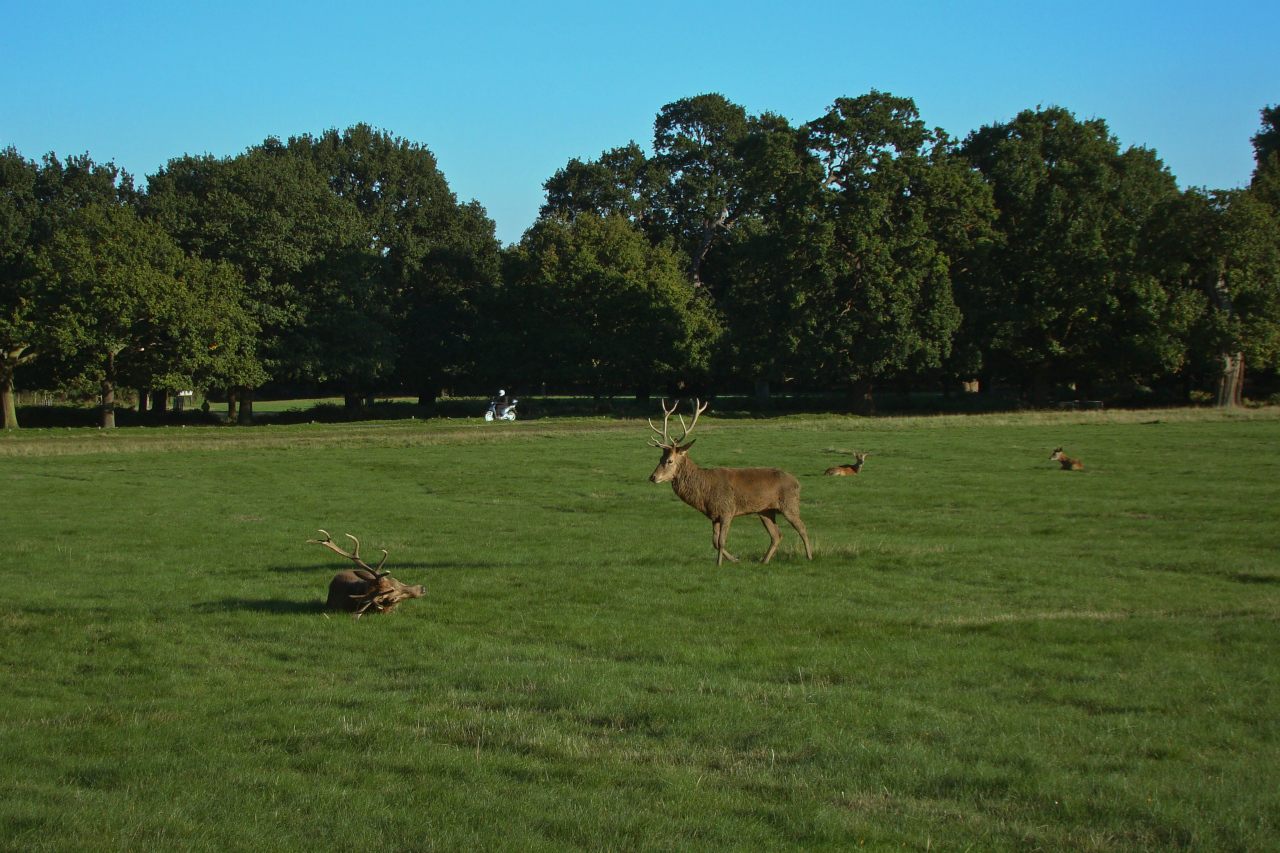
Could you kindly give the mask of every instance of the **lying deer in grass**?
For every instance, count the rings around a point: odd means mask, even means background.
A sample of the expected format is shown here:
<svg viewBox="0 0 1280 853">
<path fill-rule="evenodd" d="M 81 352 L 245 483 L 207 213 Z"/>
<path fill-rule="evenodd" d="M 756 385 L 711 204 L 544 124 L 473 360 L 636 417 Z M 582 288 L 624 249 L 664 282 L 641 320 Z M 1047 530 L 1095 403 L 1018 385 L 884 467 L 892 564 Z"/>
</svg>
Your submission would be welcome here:
<svg viewBox="0 0 1280 853">
<path fill-rule="evenodd" d="M 308 543 L 320 544 L 342 556 L 354 561 L 359 568 L 338 573 L 331 581 L 326 608 L 351 612 L 354 620 L 371 610 L 377 613 L 385 613 L 393 611 L 400 601 L 409 598 L 419 598 L 425 596 L 425 585 L 409 586 L 389 576 L 391 570 L 381 571 L 388 555 L 384 549 L 382 559 L 376 568 L 369 567 L 359 557 L 359 541 L 353 536 L 346 534 L 356 545 L 352 554 L 344 551 L 333 542 L 329 533 L 321 529 L 324 540 L 308 539 Z"/>
<path fill-rule="evenodd" d="M 839 465 L 829 468 L 825 471 L 825 475 L 835 476 L 856 475 L 860 473 L 866 459 L 867 453 L 855 453 L 855 463 L 851 465 L 847 464 Z"/>
<path fill-rule="evenodd" d="M 774 554 L 782 538 L 774 520 L 780 512 L 798 532 L 805 546 L 807 558 L 812 560 L 812 553 L 805 526 L 799 516 L 800 485 L 795 477 L 777 468 L 723 468 L 701 469 L 687 454 L 694 441 L 681 445 L 696 426 L 698 418 L 708 407 L 694 402 L 695 412 L 692 423 L 687 426 L 678 415 L 685 434 L 675 441 L 668 439 L 669 414 L 675 413 L 678 403 L 668 411 L 663 400 L 664 424 L 661 432 L 649 421 L 651 427 L 662 439 L 649 442 L 664 452 L 650 479 L 654 483 L 671 482 L 674 492 L 686 503 L 706 515 L 713 523 L 713 547 L 718 550 L 717 566 L 725 559 L 738 562 L 725 548 L 731 520 L 739 516 L 758 513 L 771 539 L 771 544 L 763 560 L 766 565 Z"/>
<path fill-rule="evenodd" d="M 1083 470 L 1082 460 L 1066 456 L 1061 445 L 1051 455 L 1050 460 L 1059 462 L 1062 466 L 1062 470 Z"/>
</svg>

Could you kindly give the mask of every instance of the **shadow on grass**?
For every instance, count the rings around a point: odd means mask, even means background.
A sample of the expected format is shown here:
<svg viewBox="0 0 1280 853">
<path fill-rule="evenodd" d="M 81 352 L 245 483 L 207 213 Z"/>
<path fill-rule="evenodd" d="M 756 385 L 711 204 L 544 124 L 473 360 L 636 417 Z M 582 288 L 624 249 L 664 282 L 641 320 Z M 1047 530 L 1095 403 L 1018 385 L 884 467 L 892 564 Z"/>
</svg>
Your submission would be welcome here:
<svg viewBox="0 0 1280 853">
<path fill-rule="evenodd" d="M 308 565 L 285 565 L 266 567 L 267 571 L 278 573 L 314 573 L 318 575 L 326 573 L 334 573 L 344 570 L 346 566 L 340 563 L 335 562 L 333 563 L 327 563 Z"/>
<path fill-rule="evenodd" d="M 1257 574 L 1251 573 L 1238 573 L 1231 576 L 1233 580 L 1245 584 L 1273 584 L 1280 583 L 1280 575 Z"/>
<path fill-rule="evenodd" d="M 393 563 L 389 560 L 384 569 L 390 569 L 394 575 L 401 570 L 426 569 L 430 570 L 443 569 L 457 570 L 462 569 L 496 569 L 511 565 L 492 561 L 446 561 L 442 562 L 428 561 L 413 561 Z M 267 567 L 266 571 L 280 573 L 313 573 L 320 575 L 327 573 L 331 575 L 353 567 L 340 562 L 312 565 L 284 565 Z M 377 566 L 376 560 L 370 560 L 362 556 L 366 560 L 368 565 Z"/>
<path fill-rule="evenodd" d="M 252 599 L 228 598 L 220 601 L 192 604 L 193 609 L 202 612 L 241 611 L 272 613 L 280 615 L 301 614 L 319 614 L 325 610 L 324 602 L 317 600 L 302 601 L 278 599 Z"/>
</svg>

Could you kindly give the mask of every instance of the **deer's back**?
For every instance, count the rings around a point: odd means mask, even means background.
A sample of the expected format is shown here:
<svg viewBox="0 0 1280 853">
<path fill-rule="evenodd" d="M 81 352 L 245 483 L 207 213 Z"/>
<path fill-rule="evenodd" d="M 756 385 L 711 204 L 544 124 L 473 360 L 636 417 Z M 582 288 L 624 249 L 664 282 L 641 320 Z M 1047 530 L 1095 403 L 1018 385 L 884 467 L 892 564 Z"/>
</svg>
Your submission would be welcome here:
<svg viewBox="0 0 1280 853">
<path fill-rule="evenodd" d="M 357 608 L 356 602 L 349 596 L 365 594 L 373 584 L 373 579 L 366 572 L 355 570 L 347 570 L 339 573 L 331 580 L 326 606 L 330 609 L 353 611 Z"/>
<path fill-rule="evenodd" d="M 719 468 L 704 470 L 708 486 L 707 491 L 709 500 L 706 512 L 713 517 L 725 514 L 734 516 L 798 506 L 800 485 L 794 476 L 778 468 Z"/>
</svg>

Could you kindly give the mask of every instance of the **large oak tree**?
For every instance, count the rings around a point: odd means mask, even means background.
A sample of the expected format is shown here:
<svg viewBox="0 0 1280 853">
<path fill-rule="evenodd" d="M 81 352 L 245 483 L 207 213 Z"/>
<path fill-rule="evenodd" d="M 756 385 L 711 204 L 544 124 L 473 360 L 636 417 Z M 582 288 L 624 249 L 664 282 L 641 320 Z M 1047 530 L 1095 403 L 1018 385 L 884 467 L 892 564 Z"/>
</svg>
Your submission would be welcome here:
<svg viewBox="0 0 1280 853">
<path fill-rule="evenodd" d="M 111 164 L 97 164 L 86 154 L 61 160 L 50 152 L 38 165 L 21 157 L 12 147 L 0 152 L 0 408 L 6 430 L 18 428 L 14 392 L 15 371 L 54 350 L 54 325 L 49 311 L 58 303 L 39 288 L 32 263 L 35 253 L 52 239 L 67 218 L 84 207 L 93 205 L 116 206 L 130 204 L 136 199 L 131 177 Z"/>
<path fill-rule="evenodd" d="M 981 128 L 968 136 L 960 149 L 992 184 L 1000 242 L 982 257 L 982 268 L 974 272 L 962 303 L 969 339 L 979 341 L 988 369 L 1031 390 L 1034 401 L 1044 404 L 1052 384 L 1119 378 L 1150 366 L 1151 355 L 1139 353 L 1121 360 L 1116 346 L 1134 343 L 1133 324 L 1161 314 L 1167 301 L 1139 254 L 1142 232 L 1157 206 L 1177 196 L 1176 181 L 1151 150 L 1135 147 L 1122 151 L 1102 119 L 1079 120 L 1062 108 L 1023 111 L 1012 121 Z"/>
<path fill-rule="evenodd" d="M 236 350 L 240 340 L 256 331 L 240 306 L 241 279 L 232 267 L 187 256 L 158 225 L 138 218 L 131 208 L 94 205 L 65 217 L 50 240 L 39 248 L 34 259 L 37 298 L 48 303 L 52 341 L 64 366 L 63 381 L 68 384 L 91 383 L 102 391 L 102 427 L 115 427 L 115 393 L 121 379 L 145 376 L 164 387 L 188 387 L 215 369 L 224 352 Z"/>
</svg>

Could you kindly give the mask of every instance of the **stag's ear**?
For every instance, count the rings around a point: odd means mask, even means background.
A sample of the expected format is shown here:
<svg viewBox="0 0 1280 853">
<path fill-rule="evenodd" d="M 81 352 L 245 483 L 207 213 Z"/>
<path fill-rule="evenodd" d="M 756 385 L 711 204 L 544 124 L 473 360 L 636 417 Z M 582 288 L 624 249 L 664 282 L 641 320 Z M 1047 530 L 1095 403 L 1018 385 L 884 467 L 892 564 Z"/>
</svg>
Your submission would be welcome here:
<svg viewBox="0 0 1280 853">
<path fill-rule="evenodd" d="M 677 447 L 678 452 L 682 453 L 687 452 L 690 447 L 695 443 L 697 439 L 694 439 L 687 444 Z"/>
</svg>

